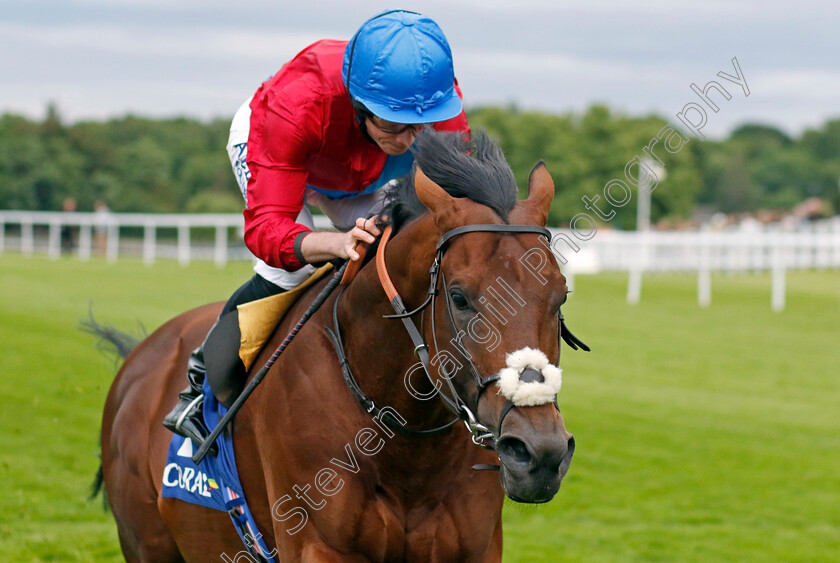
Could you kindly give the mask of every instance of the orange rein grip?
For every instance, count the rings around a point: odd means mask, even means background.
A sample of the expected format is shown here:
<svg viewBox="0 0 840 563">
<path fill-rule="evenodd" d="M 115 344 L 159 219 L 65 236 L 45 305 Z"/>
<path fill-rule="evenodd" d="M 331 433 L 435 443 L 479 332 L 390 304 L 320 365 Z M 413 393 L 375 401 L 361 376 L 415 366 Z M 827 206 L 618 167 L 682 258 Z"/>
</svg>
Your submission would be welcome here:
<svg viewBox="0 0 840 563">
<path fill-rule="evenodd" d="M 358 239 L 354 247 L 354 248 L 360 255 L 359 259 L 355 261 L 349 261 L 340 282 L 340 285 L 349 285 L 353 280 L 360 269 L 365 259 L 368 247 L 368 244 Z"/>
<path fill-rule="evenodd" d="M 385 248 L 390 237 L 392 229 L 390 225 L 385 228 L 380 241 L 376 256 L 376 260 L 377 272 L 382 286 L 389 300 L 392 301 L 399 295 L 389 276 L 387 270 L 385 263 Z"/>
</svg>

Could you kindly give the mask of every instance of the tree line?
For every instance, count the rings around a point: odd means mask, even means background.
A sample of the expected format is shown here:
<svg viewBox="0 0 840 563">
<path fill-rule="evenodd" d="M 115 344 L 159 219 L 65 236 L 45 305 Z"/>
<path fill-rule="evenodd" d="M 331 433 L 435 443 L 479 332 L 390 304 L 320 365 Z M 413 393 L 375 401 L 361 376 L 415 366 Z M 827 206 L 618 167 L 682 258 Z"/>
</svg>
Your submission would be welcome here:
<svg viewBox="0 0 840 563">
<path fill-rule="evenodd" d="M 113 212 L 237 212 L 243 208 L 225 150 L 229 126 L 227 118 L 206 122 L 186 118 L 152 119 L 130 116 L 108 120 L 64 124 L 54 106 L 50 106 L 42 122 L 11 114 L 0 115 L 0 209 L 59 210 L 66 199 L 73 198 L 79 211 L 92 210 L 96 201 L 105 201 Z M 672 154 L 658 147 L 654 152 L 662 159 L 667 175 L 652 194 L 652 220 L 681 220 L 689 218 L 697 205 L 727 213 L 752 212 L 761 209 L 789 209 L 810 196 L 824 199 L 829 214 L 840 210 L 840 119 L 834 119 L 795 138 L 770 125 L 750 124 L 737 128 L 725 140 L 700 140 L 687 135 L 683 149 Z M 603 195 L 604 185 L 614 178 L 624 178 L 626 164 L 644 150 L 668 122 L 660 116 L 629 117 L 597 104 L 580 114 L 557 115 L 505 107 L 479 107 L 467 112 L 471 127 L 485 129 L 500 144 L 523 191 L 530 170 L 539 159 L 545 160 L 558 188 L 549 219 L 552 225 L 561 225 L 585 209 L 581 197 Z M 629 230 L 635 227 L 635 204 L 616 209 L 611 225 Z"/>
</svg>

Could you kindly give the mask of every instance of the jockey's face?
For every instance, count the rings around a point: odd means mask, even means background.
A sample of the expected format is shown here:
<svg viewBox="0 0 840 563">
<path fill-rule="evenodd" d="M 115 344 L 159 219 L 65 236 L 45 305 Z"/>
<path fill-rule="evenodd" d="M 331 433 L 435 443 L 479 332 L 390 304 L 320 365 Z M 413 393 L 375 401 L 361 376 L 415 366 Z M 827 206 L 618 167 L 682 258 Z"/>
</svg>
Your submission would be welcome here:
<svg viewBox="0 0 840 563">
<path fill-rule="evenodd" d="M 424 126 L 423 124 L 415 125 L 400 124 L 387 121 L 375 116 L 367 117 L 365 122 L 368 134 L 385 153 L 389 155 L 400 155 L 405 153 L 413 143 L 417 136 Z"/>
</svg>

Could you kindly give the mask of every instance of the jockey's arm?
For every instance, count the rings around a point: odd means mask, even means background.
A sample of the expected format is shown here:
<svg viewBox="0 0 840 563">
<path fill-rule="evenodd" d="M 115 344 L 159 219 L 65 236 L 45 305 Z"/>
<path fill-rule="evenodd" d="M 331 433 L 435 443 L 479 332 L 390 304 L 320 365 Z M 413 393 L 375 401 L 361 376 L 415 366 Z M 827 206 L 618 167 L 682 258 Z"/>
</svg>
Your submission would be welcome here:
<svg viewBox="0 0 840 563">
<path fill-rule="evenodd" d="M 374 242 L 380 231 L 376 226 L 376 217 L 368 219 L 358 217 L 354 228 L 347 232 L 321 232 L 315 231 L 303 234 L 303 238 L 300 244 L 301 253 L 306 261 L 310 263 L 327 261 L 336 258 L 359 260 L 359 254 L 354 248 L 357 242 L 361 241 L 369 244 Z"/>
</svg>

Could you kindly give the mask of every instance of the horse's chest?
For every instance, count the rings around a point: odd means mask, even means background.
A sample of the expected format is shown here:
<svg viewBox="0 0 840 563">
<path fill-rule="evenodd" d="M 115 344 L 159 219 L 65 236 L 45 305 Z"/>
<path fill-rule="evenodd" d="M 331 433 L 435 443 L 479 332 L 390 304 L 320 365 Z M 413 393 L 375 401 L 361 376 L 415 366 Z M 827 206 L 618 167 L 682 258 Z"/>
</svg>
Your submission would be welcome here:
<svg viewBox="0 0 840 563">
<path fill-rule="evenodd" d="M 389 561 L 449 561 L 486 560 L 493 551 L 493 541 L 502 522 L 491 515 L 495 512 L 491 506 L 475 506 L 464 499 L 443 499 L 435 504 L 416 506 L 398 506 L 386 499 L 380 498 L 367 504 L 360 519 L 362 533 L 360 537 L 368 536 L 366 540 L 377 547 L 369 552 L 372 560 Z"/>
</svg>

